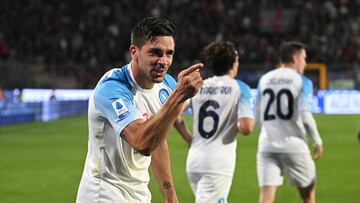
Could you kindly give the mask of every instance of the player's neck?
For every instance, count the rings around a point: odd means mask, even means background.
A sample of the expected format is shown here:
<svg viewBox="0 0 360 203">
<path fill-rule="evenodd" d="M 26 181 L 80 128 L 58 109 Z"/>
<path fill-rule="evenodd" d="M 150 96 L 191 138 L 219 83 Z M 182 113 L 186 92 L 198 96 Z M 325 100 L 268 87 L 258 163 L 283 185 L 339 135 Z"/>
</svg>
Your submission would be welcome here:
<svg viewBox="0 0 360 203">
<path fill-rule="evenodd" d="M 235 78 L 237 74 L 237 71 L 236 71 L 232 69 L 230 69 L 227 74 L 224 74 L 232 78 Z"/>
<path fill-rule="evenodd" d="M 137 84 L 143 89 L 147 89 L 149 90 L 153 88 L 154 86 L 154 82 L 147 80 L 145 76 L 143 76 L 140 74 L 139 73 L 137 77 L 134 76 L 134 78 Z"/>
<path fill-rule="evenodd" d="M 297 69 L 294 65 L 293 63 L 284 63 L 279 65 L 281 66 L 279 67 L 284 68 L 289 68 L 294 70 L 297 71 Z"/>
<path fill-rule="evenodd" d="M 154 82 L 148 80 L 146 76 L 146 74 L 145 76 L 141 70 L 140 72 L 140 70 L 136 63 L 131 63 L 131 70 L 130 70 L 132 74 L 133 78 L 137 85 L 143 89 L 152 89 L 154 85 Z"/>
</svg>

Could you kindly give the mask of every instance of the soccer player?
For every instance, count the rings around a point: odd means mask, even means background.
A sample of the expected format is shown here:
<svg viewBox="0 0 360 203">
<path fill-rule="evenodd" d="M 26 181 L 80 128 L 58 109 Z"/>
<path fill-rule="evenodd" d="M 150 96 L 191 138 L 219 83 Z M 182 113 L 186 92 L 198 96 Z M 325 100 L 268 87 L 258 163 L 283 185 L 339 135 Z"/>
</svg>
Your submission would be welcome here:
<svg viewBox="0 0 360 203">
<path fill-rule="evenodd" d="M 151 196 L 148 186 L 149 179 L 148 168 L 151 162 L 151 167 L 158 182 L 166 202 L 178 202 L 171 175 L 167 145 L 165 139 L 170 128 L 182 110 L 185 101 L 194 95 L 203 83 L 199 71 L 203 65 L 198 63 L 179 73 L 177 86 L 172 76 L 165 74 L 172 63 L 175 47 L 175 29 L 173 24 L 167 20 L 156 17 L 149 17 L 138 22 L 132 31 L 130 48 L 131 62 L 123 67 L 110 70 L 99 81 L 90 98 L 88 116 L 89 132 L 88 151 L 82 177 L 77 196 L 77 202 L 89 203 L 94 202 L 98 203 L 113 202 L 151 203 Z"/>
<path fill-rule="evenodd" d="M 315 202 L 315 184 L 316 176 L 315 165 L 309 150 L 306 137 L 306 131 L 309 135 L 314 143 L 314 158 L 317 159 L 321 157 L 323 153 L 323 148 L 321 139 L 311 112 L 312 88 L 312 83 L 309 79 L 305 78 L 302 74 L 306 65 L 306 46 L 299 42 L 290 41 L 282 43 L 279 50 L 279 56 L 281 67 L 267 73 L 260 78 L 258 86 L 258 94 L 256 100 L 256 114 L 255 112 L 256 123 L 261 129 L 260 136 L 258 141 L 257 164 L 257 175 L 260 188 L 259 203 L 266 203 L 274 202 L 277 187 L 283 184 L 284 173 L 287 173 L 290 184 L 297 187 L 301 197 L 302 201 L 308 203 Z"/>
<path fill-rule="evenodd" d="M 191 99 L 190 104 L 192 108 L 193 123 L 192 138 L 184 133 L 180 133 L 186 141 L 191 142 L 188 154 L 186 167 L 187 173 L 192 190 L 196 198 L 196 203 L 225 203 L 232 183 L 232 178 L 234 173 L 236 157 L 236 137 L 238 132 L 244 135 L 248 135 L 252 132 L 254 124 L 253 119 L 253 112 L 251 108 L 251 92 L 249 86 L 239 80 L 233 78 L 237 75 L 239 65 L 238 58 L 238 54 L 233 43 L 226 41 L 212 42 L 204 48 L 203 53 L 205 68 L 209 68 L 213 71 L 214 76 L 204 80 L 204 84 L 196 95 Z"/>
</svg>

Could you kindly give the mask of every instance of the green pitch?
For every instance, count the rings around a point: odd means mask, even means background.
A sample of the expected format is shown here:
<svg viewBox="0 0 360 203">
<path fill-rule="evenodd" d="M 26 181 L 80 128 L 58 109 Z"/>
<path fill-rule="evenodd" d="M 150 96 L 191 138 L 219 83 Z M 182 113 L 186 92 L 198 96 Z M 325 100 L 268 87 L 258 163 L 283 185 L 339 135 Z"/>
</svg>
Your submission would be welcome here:
<svg viewBox="0 0 360 203">
<path fill-rule="evenodd" d="M 67 203 L 74 202 L 85 159 L 87 147 L 87 122 L 86 117 L 74 117 L 46 123 L 33 123 L 0 127 L 0 203 L 17 203 L 21 202 L 32 203 Z M 334 203 L 345 202 L 360 202 L 360 144 L 356 139 L 356 132 L 360 125 L 360 115 L 318 115 L 316 118 L 320 132 L 324 141 L 324 157 L 316 162 L 318 175 L 317 196 L 318 202 Z M 229 202 L 241 202 L 250 203 L 257 202 L 258 192 L 255 165 L 256 146 L 258 131 L 247 137 L 239 136 L 238 141 L 236 170 L 231 191 L 229 197 Z M 179 201 L 185 203 L 192 203 L 194 198 L 188 183 L 185 171 L 185 166 L 187 147 L 178 134 L 172 129 L 168 138 L 172 162 L 172 170 Z M 278 189 L 276 203 L 301 202 L 294 187 L 283 186 Z M 157 184 L 152 177 L 150 184 L 154 203 L 163 202 Z M 188 122 L 191 117 L 186 117 Z"/>
</svg>

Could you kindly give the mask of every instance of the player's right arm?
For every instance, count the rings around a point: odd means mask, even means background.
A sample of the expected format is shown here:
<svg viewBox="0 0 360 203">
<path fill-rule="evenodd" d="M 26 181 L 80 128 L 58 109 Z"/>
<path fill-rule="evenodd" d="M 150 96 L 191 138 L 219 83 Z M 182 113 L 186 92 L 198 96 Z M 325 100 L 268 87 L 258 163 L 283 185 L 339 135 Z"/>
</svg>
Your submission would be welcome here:
<svg viewBox="0 0 360 203">
<path fill-rule="evenodd" d="M 241 93 L 239 101 L 238 112 L 238 116 L 239 118 L 237 122 L 237 126 L 238 132 L 242 134 L 243 135 L 248 135 L 253 131 L 254 123 L 254 119 L 253 111 L 251 107 L 252 99 L 251 90 L 249 86 L 244 83 L 240 81 L 237 81 L 241 91 Z"/>
<path fill-rule="evenodd" d="M 250 134 L 253 130 L 254 124 L 254 122 L 252 118 L 242 118 L 238 120 L 237 124 L 238 132 L 245 136 Z"/>
<path fill-rule="evenodd" d="M 153 150 L 164 140 L 168 131 L 180 113 L 182 112 L 184 103 L 187 99 L 194 96 L 203 83 L 199 70 L 203 65 L 201 64 L 196 64 L 179 73 L 178 79 L 178 83 L 175 89 L 158 113 L 157 113 L 146 121 L 139 119 L 135 120 L 128 125 L 122 130 L 121 135 L 135 150 L 144 155 L 150 155 Z"/>
</svg>

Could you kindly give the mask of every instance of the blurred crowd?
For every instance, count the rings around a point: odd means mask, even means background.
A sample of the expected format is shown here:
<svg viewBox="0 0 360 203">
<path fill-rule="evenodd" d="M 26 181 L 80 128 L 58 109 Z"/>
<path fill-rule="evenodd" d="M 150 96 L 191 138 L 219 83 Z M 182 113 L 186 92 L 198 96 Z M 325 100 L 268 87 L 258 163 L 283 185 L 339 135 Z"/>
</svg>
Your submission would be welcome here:
<svg viewBox="0 0 360 203">
<path fill-rule="evenodd" d="M 180 69 L 192 63 L 198 59 L 201 49 L 211 41 L 223 39 L 233 41 L 241 54 L 241 63 L 264 63 L 273 64 L 277 63 L 277 48 L 282 40 L 298 40 L 308 44 L 309 62 L 323 62 L 358 63 L 360 59 L 360 0 L 327 0 L 323 1 L 311 0 L 276 1 L 264 0 L 255 1 L 247 0 L 240 1 L 232 0 L 201 0 L 197 1 L 185 0 L 172 1 L 168 0 L 124 0 L 120 1 L 106 0 L 79 0 L 75 1 L 67 0 L 60 1 L 34 0 L 11 1 L 6 0 L 0 2 L 0 67 L 20 62 L 26 66 L 20 70 L 26 69 L 26 75 L 27 79 L 25 84 L 0 84 L 5 87 L 22 86 L 53 88 L 92 88 L 103 73 L 110 68 L 123 65 L 129 61 L 128 49 L 130 41 L 130 30 L 139 19 L 148 16 L 161 16 L 173 21 L 177 28 L 176 49 L 175 60 L 170 73 L 176 74 Z M 3 73 L 11 74 L 10 67 L 1 69 Z"/>
</svg>

